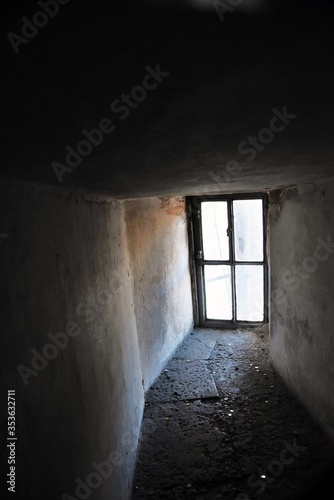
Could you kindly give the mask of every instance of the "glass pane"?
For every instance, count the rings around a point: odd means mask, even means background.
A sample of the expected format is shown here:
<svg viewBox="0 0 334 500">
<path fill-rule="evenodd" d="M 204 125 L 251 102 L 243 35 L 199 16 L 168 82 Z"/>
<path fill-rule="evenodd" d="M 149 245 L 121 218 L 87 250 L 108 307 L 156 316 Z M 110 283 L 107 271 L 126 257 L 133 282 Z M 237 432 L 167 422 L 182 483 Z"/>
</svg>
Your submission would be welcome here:
<svg viewBox="0 0 334 500">
<path fill-rule="evenodd" d="M 227 202 L 203 202 L 201 206 L 202 216 L 202 230 L 203 242 L 204 260 L 229 260 L 229 243 L 227 235 L 228 221 Z"/>
<path fill-rule="evenodd" d="M 263 261 L 263 201 L 258 199 L 258 200 L 233 200 L 234 226 L 234 233 L 235 255 L 236 261 Z"/>
<path fill-rule="evenodd" d="M 247 265 L 236 266 L 236 291 L 237 313 L 237 320 L 242 321 L 264 321 L 264 291 L 263 270 L 263 266 L 259 265 L 255 266 Z"/>
<path fill-rule="evenodd" d="M 216 265 L 212 265 L 210 266 L 204 266 L 205 294 L 206 292 L 206 315 L 208 319 L 232 320 L 231 286 L 231 270 L 230 266 Z"/>
</svg>

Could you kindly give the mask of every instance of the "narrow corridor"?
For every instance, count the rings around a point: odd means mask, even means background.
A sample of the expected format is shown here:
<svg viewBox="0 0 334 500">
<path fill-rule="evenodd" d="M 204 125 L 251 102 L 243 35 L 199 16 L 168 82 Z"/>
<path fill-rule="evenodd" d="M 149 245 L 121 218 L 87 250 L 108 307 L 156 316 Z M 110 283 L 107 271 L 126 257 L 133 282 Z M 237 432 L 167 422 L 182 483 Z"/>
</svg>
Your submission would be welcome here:
<svg viewBox="0 0 334 500">
<path fill-rule="evenodd" d="M 156 499 L 180 499 L 189 498 L 199 500 L 225 499 L 229 500 L 266 499 L 295 500 L 320 496 L 319 488 L 329 476 L 333 458 L 334 447 L 311 418 L 290 394 L 270 366 L 268 352 L 268 334 L 265 326 L 257 329 L 226 332 L 215 330 L 196 330 L 188 337 L 147 394 L 141 441 L 134 483 L 133 500 Z"/>
</svg>

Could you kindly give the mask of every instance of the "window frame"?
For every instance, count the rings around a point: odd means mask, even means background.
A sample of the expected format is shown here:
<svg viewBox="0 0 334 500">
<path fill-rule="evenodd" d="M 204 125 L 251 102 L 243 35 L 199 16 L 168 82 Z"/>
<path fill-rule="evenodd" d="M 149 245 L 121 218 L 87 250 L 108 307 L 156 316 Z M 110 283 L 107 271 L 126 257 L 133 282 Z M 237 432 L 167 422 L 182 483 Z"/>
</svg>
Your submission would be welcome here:
<svg viewBox="0 0 334 500">
<path fill-rule="evenodd" d="M 260 326 L 268 322 L 268 269 L 267 246 L 267 227 L 268 197 L 266 193 L 243 193 L 239 194 L 231 194 L 192 196 L 186 198 L 188 221 L 189 251 L 192 286 L 194 318 L 195 326 L 208 327 L 231 328 L 236 328 L 244 326 Z M 233 232 L 234 228 L 233 203 L 234 200 L 261 199 L 263 204 L 263 261 L 238 261 L 235 259 L 234 236 Z M 201 203 L 211 201 L 226 201 L 228 212 L 228 227 L 231 231 L 229 239 L 229 260 L 205 260 L 203 257 L 203 242 L 201 218 Z M 241 321 L 236 319 L 236 265 L 261 265 L 263 269 L 264 305 L 264 317 L 263 321 Z M 206 316 L 204 274 L 204 266 L 207 265 L 226 265 L 231 266 L 232 320 L 226 320 L 208 319 Z"/>
</svg>

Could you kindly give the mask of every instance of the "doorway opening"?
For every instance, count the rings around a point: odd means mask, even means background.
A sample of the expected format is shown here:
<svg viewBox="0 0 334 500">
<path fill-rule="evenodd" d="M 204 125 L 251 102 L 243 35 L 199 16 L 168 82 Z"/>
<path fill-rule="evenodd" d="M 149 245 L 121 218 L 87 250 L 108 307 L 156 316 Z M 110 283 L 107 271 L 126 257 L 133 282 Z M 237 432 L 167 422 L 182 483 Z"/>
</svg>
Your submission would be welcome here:
<svg viewBox="0 0 334 500">
<path fill-rule="evenodd" d="M 191 197 L 187 200 L 191 265 L 193 288 L 195 322 L 198 326 L 217 327 L 233 327 L 257 325 L 268 322 L 268 299 L 266 241 L 266 227 L 267 197 L 263 194 L 236 195 Z"/>
</svg>

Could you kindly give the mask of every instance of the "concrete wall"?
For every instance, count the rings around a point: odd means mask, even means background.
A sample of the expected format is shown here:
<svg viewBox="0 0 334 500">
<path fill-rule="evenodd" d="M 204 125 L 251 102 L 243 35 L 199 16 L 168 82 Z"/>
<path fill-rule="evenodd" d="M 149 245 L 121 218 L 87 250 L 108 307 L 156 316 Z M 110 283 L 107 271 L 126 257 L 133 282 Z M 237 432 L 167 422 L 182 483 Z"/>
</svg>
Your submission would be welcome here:
<svg viewBox="0 0 334 500">
<path fill-rule="evenodd" d="M 333 331 L 334 313 L 333 303 L 334 285 L 334 243 L 334 184 L 328 184 L 286 191 L 270 205 L 270 251 L 271 273 L 271 309 L 270 313 L 271 357 L 274 366 L 287 384 L 333 438 L 334 436 L 334 395 L 333 391 L 334 369 L 333 355 L 334 351 L 334 335 Z"/>
<path fill-rule="evenodd" d="M 189 270 L 188 247 L 186 216 L 184 198 L 153 198 L 142 200 L 130 201 L 126 203 L 126 218 L 129 250 L 134 281 L 134 296 L 137 327 L 141 358 L 144 386 L 146 390 L 157 376 L 177 345 L 193 325 L 191 290 Z"/>
<path fill-rule="evenodd" d="M 17 411 L 17 498 L 39 498 L 58 499 L 65 493 L 72 496 L 63 498 L 84 498 L 85 488 L 76 491 L 78 477 L 87 485 L 96 469 L 93 464 L 111 460 L 113 472 L 93 491 L 92 498 L 103 499 L 128 500 L 144 403 L 143 377 L 147 387 L 186 332 L 191 321 L 190 289 L 186 253 L 186 232 L 184 222 L 184 203 L 180 202 L 176 213 L 168 213 L 169 201 L 160 209 L 161 200 L 150 200 L 126 203 L 96 196 L 86 196 L 39 186 L 2 182 L 0 201 L 0 233 L 9 235 L 0 243 L 1 287 L 0 296 L 2 328 L 0 344 L 1 362 L 2 415 L 6 415 L 5 394 L 8 389 L 16 389 Z M 1 470 L 7 470 L 7 454 L 4 448 L 1 455 Z M 55 341 L 50 335 L 58 335 Z"/>
</svg>

